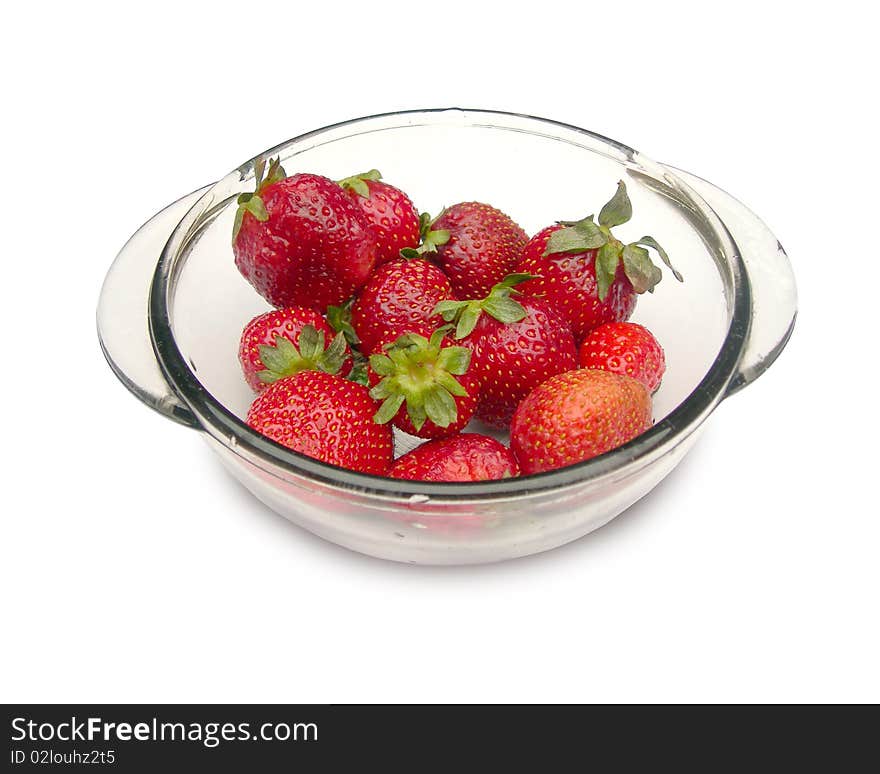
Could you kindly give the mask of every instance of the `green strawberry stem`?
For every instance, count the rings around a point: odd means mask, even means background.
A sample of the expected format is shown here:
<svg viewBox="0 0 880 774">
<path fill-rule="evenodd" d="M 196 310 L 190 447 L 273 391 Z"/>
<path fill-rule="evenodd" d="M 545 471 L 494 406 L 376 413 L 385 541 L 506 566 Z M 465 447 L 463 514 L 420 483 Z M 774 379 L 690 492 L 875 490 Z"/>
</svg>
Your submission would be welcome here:
<svg viewBox="0 0 880 774">
<path fill-rule="evenodd" d="M 363 198 L 369 198 L 370 193 L 367 181 L 377 181 L 382 179 L 381 173 L 376 169 L 372 169 L 364 173 L 360 173 L 337 181 L 338 184 L 344 188 L 350 189 Z"/>
<path fill-rule="evenodd" d="M 347 358 L 345 337 L 340 331 L 325 350 L 325 334 L 311 325 L 305 325 L 300 332 L 296 345 L 286 337 L 275 335 L 275 345 L 261 345 L 258 349 L 261 360 L 266 369 L 257 372 L 257 376 L 264 384 L 270 384 L 282 378 L 307 370 L 316 370 L 334 374 L 338 372 Z"/>
<path fill-rule="evenodd" d="M 279 156 L 269 161 L 268 174 L 263 178 L 266 165 L 265 158 L 259 157 L 254 163 L 255 193 L 241 193 L 237 199 L 238 208 L 236 212 L 233 229 L 232 240 L 234 242 L 240 230 L 245 212 L 250 212 L 259 222 L 265 222 L 269 217 L 263 201 L 260 195 L 266 187 L 285 178 L 287 174 L 281 165 Z"/>
<path fill-rule="evenodd" d="M 420 245 L 416 248 L 404 248 L 400 250 L 400 256 L 408 260 L 421 257 L 429 253 L 436 253 L 438 246 L 448 243 L 450 236 L 450 232 L 444 229 L 434 230 L 433 226 L 436 222 L 445 212 L 445 207 L 433 220 L 428 212 L 420 213 Z"/>
<path fill-rule="evenodd" d="M 462 346 L 442 347 L 442 341 L 449 328 L 445 326 L 433 333 L 430 339 L 411 333 L 404 334 L 385 348 L 386 354 L 374 354 L 369 358 L 370 366 L 383 379 L 369 392 L 372 398 L 383 401 L 373 420 L 381 425 L 390 422 L 405 402 L 408 416 L 414 427 L 419 431 L 428 419 L 439 427 L 445 428 L 457 421 L 458 413 L 454 396 L 467 397 L 466 389 L 453 377 L 467 373 L 470 363 L 471 351 Z"/>
<path fill-rule="evenodd" d="M 486 298 L 466 301 L 443 301 L 437 304 L 433 311 L 433 315 L 440 315 L 445 321 L 456 325 L 454 338 L 459 339 L 466 337 L 473 331 L 480 316 L 484 312 L 502 323 L 509 324 L 522 320 L 526 315 L 526 309 L 510 295 L 518 292 L 514 286 L 537 277 L 531 274 L 508 274 L 502 281 L 494 286 Z"/>
<path fill-rule="evenodd" d="M 601 209 L 596 223 L 592 214 L 578 221 L 559 221 L 563 227 L 551 234 L 544 252 L 544 256 L 560 253 L 580 253 L 596 250 L 595 269 L 599 299 L 605 301 L 622 260 L 624 272 L 636 293 L 652 292 L 662 278 L 662 271 L 652 262 L 647 248 L 654 249 L 678 281 L 683 281 L 683 277 L 672 265 L 668 255 L 656 240 L 649 236 L 643 237 L 635 242 L 625 245 L 614 237 L 611 231 L 613 227 L 626 223 L 632 218 L 632 206 L 623 181 L 619 181 L 615 194 Z"/>
</svg>

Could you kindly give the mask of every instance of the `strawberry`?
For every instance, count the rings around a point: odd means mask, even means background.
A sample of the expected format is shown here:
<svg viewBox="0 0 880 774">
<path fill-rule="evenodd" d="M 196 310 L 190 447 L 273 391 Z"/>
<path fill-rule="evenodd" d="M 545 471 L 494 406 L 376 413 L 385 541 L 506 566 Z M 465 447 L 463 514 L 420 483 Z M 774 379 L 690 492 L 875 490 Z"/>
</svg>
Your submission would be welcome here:
<svg viewBox="0 0 880 774">
<path fill-rule="evenodd" d="M 574 464 L 602 454 L 623 444 L 651 427 L 651 399 L 643 384 L 628 376 L 600 370 L 579 369 L 552 377 L 532 391 L 518 406 L 511 425 L 511 447 L 524 474 L 538 473 Z"/>
<path fill-rule="evenodd" d="M 435 310 L 448 322 L 457 321 L 455 337 L 473 351 L 471 369 L 482 384 L 476 416 L 488 424 L 498 427 L 507 427 L 518 403 L 535 387 L 550 377 L 577 367 L 577 349 L 569 325 L 539 298 L 520 296 L 516 300 L 511 297 L 516 285 L 529 279 L 531 275 L 514 275 L 507 277 L 492 289 L 486 299 L 471 301 L 448 301 L 439 303 Z"/>
<path fill-rule="evenodd" d="M 471 351 L 445 338 L 446 328 L 433 331 L 424 323 L 399 335 L 389 334 L 387 343 L 369 357 L 370 370 L 371 398 L 384 401 L 373 419 L 379 423 L 393 422 L 400 430 L 424 438 L 439 438 L 457 433 L 469 422 L 475 410 L 480 389 L 480 383 L 470 368 Z"/>
<path fill-rule="evenodd" d="M 378 170 L 373 169 L 368 172 L 352 176 L 339 181 L 354 203 L 358 206 L 375 233 L 377 245 L 377 265 L 398 258 L 401 249 L 418 247 L 420 239 L 420 216 L 412 202 L 403 191 L 382 181 Z"/>
<path fill-rule="evenodd" d="M 543 298 L 568 320 L 579 343 L 589 331 L 601 324 L 627 320 L 635 309 L 637 293 L 652 292 L 662 275 L 660 269 L 652 263 L 647 248 L 654 248 L 679 282 L 683 278 L 672 266 L 665 251 L 653 238 L 645 236 L 636 242 L 625 245 L 612 236 L 611 228 L 629 221 L 633 210 L 622 180 L 614 196 L 601 210 L 596 224 L 591 215 L 577 222 L 562 222 L 539 231 L 526 245 L 515 272 L 539 275 L 519 289 L 524 294 Z"/>
<path fill-rule="evenodd" d="M 579 362 L 582 368 L 603 370 L 627 375 L 639 381 L 652 393 L 658 389 L 665 370 L 665 359 L 663 350 L 659 343 L 647 328 L 632 322 L 605 323 L 591 331 L 581 345 L 579 351 Z"/>
<path fill-rule="evenodd" d="M 425 442 L 395 461 L 387 474 L 392 478 L 413 480 L 457 482 L 493 480 L 513 477 L 519 475 L 519 467 L 512 453 L 498 441 L 488 436 L 472 433 L 463 433 L 444 439 Z"/>
<path fill-rule="evenodd" d="M 360 342 L 362 351 L 366 354 L 373 353 L 379 341 L 395 331 L 399 332 L 402 327 L 431 321 L 434 308 L 440 301 L 454 299 L 450 282 L 440 269 L 426 260 L 419 258 L 409 259 L 399 258 L 379 266 L 359 293 L 351 309 L 351 325 Z M 433 330 L 444 324 L 438 316 L 433 319 Z"/>
<path fill-rule="evenodd" d="M 373 416 L 379 406 L 370 396 L 366 387 L 333 374 L 320 371 L 306 370 L 275 382 L 257 396 L 247 415 L 247 424 L 279 444 L 324 462 L 360 472 L 381 475 L 385 474 L 393 459 L 393 440 L 390 426 L 374 423 Z"/>
<path fill-rule="evenodd" d="M 342 334 L 335 334 L 323 317 L 313 310 L 300 307 L 270 311 L 256 317 L 249 322 L 242 333 L 239 349 L 239 358 L 247 383 L 258 393 L 279 379 L 308 369 L 321 370 L 346 376 L 351 371 L 350 352 Z M 325 349 L 327 341 L 333 342 Z"/>
<path fill-rule="evenodd" d="M 511 271 L 520 259 L 529 236 L 508 216 L 492 206 L 477 202 L 463 202 L 444 209 L 438 217 L 426 224 L 423 216 L 423 244 L 420 250 L 426 253 L 437 252 L 434 258 L 449 278 L 457 298 L 482 298 Z"/>
<path fill-rule="evenodd" d="M 270 162 L 266 179 L 262 179 L 264 163 L 259 161 L 256 167 L 257 188 L 255 193 L 240 194 L 233 232 L 233 248 L 236 265 L 242 274 L 269 303 L 277 307 L 303 306 L 322 312 L 328 305 L 341 304 L 366 282 L 375 264 L 377 251 L 375 236 L 361 210 L 337 183 L 318 175 L 300 173 L 287 178 L 277 158 Z"/>
</svg>

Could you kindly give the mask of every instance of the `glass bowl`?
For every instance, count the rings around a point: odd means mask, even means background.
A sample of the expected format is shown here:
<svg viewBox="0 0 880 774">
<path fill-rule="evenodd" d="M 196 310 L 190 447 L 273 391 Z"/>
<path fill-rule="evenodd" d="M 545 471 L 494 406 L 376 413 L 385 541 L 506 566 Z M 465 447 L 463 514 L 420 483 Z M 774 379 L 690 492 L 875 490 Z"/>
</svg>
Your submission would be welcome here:
<svg viewBox="0 0 880 774">
<path fill-rule="evenodd" d="M 622 178 L 633 202 L 634 219 L 615 231 L 626 242 L 650 233 L 663 244 L 686 280 L 680 284 L 667 274 L 654 294 L 640 297 L 633 320 L 649 326 L 666 350 L 667 372 L 654 401 L 655 424 L 649 431 L 616 450 L 577 465 L 537 475 L 491 482 L 435 483 L 392 480 L 333 467 L 280 446 L 250 429 L 243 420 L 253 397 L 236 362 L 239 335 L 247 320 L 269 308 L 234 267 L 230 237 L 238 193 L 254 190 L 254 158 L 220 180 L 177 201 L 152 218 L 125 245 L 107 275 L 98 307 L 99 338 L 111 368 L 132 392 L 163 415 L 200 432 L 228 470 L 264 503 L 299 525 L 339 545 L 378 557 L 411 563 L 456 564 L 498 561 L 546 550 L 578 538 L 604 524 L 646 494 L 675 467 L 696 440 L 701 425 L 722 400 L 755 379 L 772 363 L 790 336 L 796 313 L 796 292 L 789 262 L 779 243 L 760 220 L 731 196 L 696 176 L 652 161 L 625 145 L 572 126 L 528 116 L 484 111 L 452 109 L 411 111 L 357 119 L 304 134 L 256 157 L 280 156 L 288 174 L 309 170 L 336 179 L 377 167 L 388 181 L 404 189 L 420 209 L 436 213 L 445 205 L 464 200 L 486 201 L 507 212 L 531 234 L 553 221 L 582 218 L 606 201 Z M 397 454 L 413 447 L 415 439 L 397 434 Z"/>
</svg>

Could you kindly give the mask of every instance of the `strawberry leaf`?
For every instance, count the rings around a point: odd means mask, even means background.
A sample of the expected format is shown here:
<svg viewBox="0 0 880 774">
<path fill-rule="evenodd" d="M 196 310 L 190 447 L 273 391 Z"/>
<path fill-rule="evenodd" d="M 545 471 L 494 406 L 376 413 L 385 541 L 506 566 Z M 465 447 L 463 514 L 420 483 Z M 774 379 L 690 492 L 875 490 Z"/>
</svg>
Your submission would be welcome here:
<svg viewBox="0 0 880 774">
<path fill-rule="evenodd" d="M 249 199 L 245 205 L 245 210 L 253 215 L 258 221 L 263 222 L 268 221 L 269 215 L 264 203 L 259 196 L 255 195 Z"/>
<path fill-rule="evenodd" d="M 466 397 L 468 394 L 464 387 L 451 375 L 448 373 L 441 371 L 434 376 L 438 384 L 448 391 L 451 395 L 461 397 Z"/>
<path fill-rule="evenodd" d="M 347 342 L 343 333 L 339 332 L 333 339 L 329 347 L 318 355 L 318 365 L 320 369 L 328 373 L 335 374 L 340 370 L 347 356 L 346 355 Z M 321 341 L 323 347 L 324 334 L 321 332 Z"/>
<path fill-rule="evenodd" d="M 540 276 L 527 273 L 512 273 L 505 276 L 495 287 L 513 288 L 517 285 L 530 280 L 540 278 Z"/>
<path fill-rule="evenodd" d="M 617 190 L 611 200 L 605 204 L 599 214 L 598 220 L 600 225 L 609 228 L 626 223 L 632 218 L 632 206 L 626 190 L 626 184 L 619 180 Z"/>
<path fill-rule="evenodd" d="M 553 232 L 549 238 L 543 254 L 547 255 L 559 253 L 579 253 L 599 248 L 607 242 L 607 236 L 593 220 L 591 215 L 581 220 Z"/>
<path fill-rule="evenodd" d="M 377 169 L 373 169 L 368 172 L 362 173 L 348 177 L 338 181 L 338 184 L 344 188 L 350 189 L 363 198 L 369 198 L 369 187 L 366 181 L 377 181 L 382 179 L 381 173 Z"/>
<path fill-rule="evenodd" d="M 451 235 L 449 230 L 441 229 L 439 230 L 432 230 L 427 233 L 424 239 L 423 245 L 419 249 L 423 252 L 436 252 L 436 247 L 445 244 L 449 241 Z"/>
<path fill-rule="evenodd" d="M 352 368 L 347 377 L 348 380 L 365 386 L 369 386 L 368 368 L 368 360 L 359 352 L 353 349 L 352 354 L 352 359 L 353 363 Z"/>
<path fill-rule="evenodd" d="M 482 310 L 479 303 L 471 303 L 466 305 L 458 320 L 454 337 L 456 339 L 462 339 L 469 335 L 475 328 Z"/>
<path fill-rule="evenodd" d="M 384 379 L 371 388 L 369 393 L 372 398 L 376 400 L 383 400 L 391 395 L 396 393 L 390 380 Z"/>
<path fill-rule="evenodd" d="M 405 398 L 404 394 L 394 394 L 384 400 L 379 409 L 373 417 L 373 421 L 379 424 L 387 424 L 397 413 L 404 402 Z"/>
<path fill-rule="evenodd" d="M 262 383 L 270 384 L 282 378 L 307 370 L 317 370 L 333 374 L 338 373 L 347 358 L 345 338 L 341 333 L 334 338 L 329 347 L 324 347 L 324 333 L 317 331 L 313 325 L 305 325 L 300 332 L 296 345 L 285 336 L 276 335 L 274 345 L 259 345 L 258 350 L 260 359 L 265 368 L 256 374 Z"/>
<path fill-rule="evenodd" d="M 647 250 L 635 244 L 628 244 L 623 249 L 623 261 L 624 271 L 636 292 L 640 294 L 648 291 L 652 291 L 654 287 L 660 280 L 662 276 L 660 269 L 651 262 L 650 256 Z"/>
<path fill-rule="evenodd" d="M 262 181 L 262 172 L 257 178 L 257 191 L 259 192 L 267 186 L 286 178 L 286 173 L 280 162 L 280 156 L 270 159 L 268 171 L 266 178 Z"/>
<path fill-rule="evenodd" d="M 683 277 L 673 266 L 666 251 L 659 245 L 656 240 L 649 236 L 643 237 L 634 244 L 652 248 L 658 253 L 661 259 L 672 272 L 674 277 L 680 282 L 683 282 Z"/>
<path fill-rule="evenodd" d="M 369 364 L 375 373 L 381 376 L 387 376 L 394 372 L 394 363 L 387 355 L 375 354 L 369 357 Z"/>
<path fill-rule="evenodd" d="M 244 208 L 240 206 L 237 210 L 235 216 L 234 220 L 232 236 L 232 241 L 234 245 L 242 225 L 244 212 Z"/>
<path fill-rule="evenodd" d="M 485 299 L 465 301 L 444 301 L 437 304 L 432 313 L 441 316 L 447 322 L 455 322 L 456 326 L 454 338 L 459 339 L 465 338 L 474 330 L 480 315 L 484 311 L 494 318 L 506 324 L 522 320 L 527 314 L 522 305 L 510 297 L 512 293 L 518 293 L 514 286 L 532 279 L 537 279 L 536 275 L 525 273 L 512 273 L 495 285 Z"/>
<path fill-rule="evenodd" d="M 257 158 L 254 163 L 254 174 L 256 182 L 255 192 L 246 192 L 239 195 L 237 199 L 238 207 L 233 224 L 232 241 L 234 245 L 241 228 L 245 212 L 252 214 L 258 221 L 263 222 L 267 221 L 269 216 L 260 194 L 268 185 L 280 181 L 286 177 L 285 170 L 280 165 L 280 156 L 270 160 L 268 174 L 265 180 L 263 179 L 266 163 L 263 157 Z"/>
<path fill-rule="evenodd" d="M 262 156 L 256 158 L 254 164 L 255 190 L 259 191 L 260 187 L 261 186 L 266 165 L 266 159 Z"/>
<path fill-rule="evenodd" d="M 526 310 L 521 304 L 508 296 L 498 294 L 494 298 L 491 294 L 483 304 L 483 310 L 492 317 L 501 322 L 508 324 L 520 321 L 526 316 Z"/>
<path fill-rule="evenodd" d="M 445 211 L 445 208 L 437 217 L 432 219 L 428 212 L 422 212 L 419 217 L 420 231 L 420 245 L 416 248 L 404 248 L 400 250 L 400 256 L 408 260 L 421 257 L 428 253 L 436 253 L 438 246 L 446 244 L 451 236 L 450 231 L 443 229 L 433 230 L 433 225 Z"/>
<path fill-rule="evenodd" d="M 456 421 L 458 416 L 457 406 L 453 398 L 446 389 L 436 385 L 434 388 L 427 390 L 424 396 L 424 407 L 428 418 L 437 426 L 445 428 Z"/>
<path fill-rule="evenodd" d="M 361 179 L 355 178 L 346 186 L 355 191 L 355 193 L 363 198 L 369 198 L 369 188 L 365 181 Z"/>
<path fill-rule="evenodd" d="M 443 326 L 443 327 L 434 331 L 431 335 L 429 342 L 431 355 L 436 358 L 439 357 L 442 341 L 448 331 L 449 326 Z M 415 344 L 419 342 L 414 340 Z"/>
<path fill-rule="evenodd" d="M 311 325 L 304 325 L 299 335 L 298 342 L 301 357 L 308 360 L 314 360 L 317 356 L 324 348 L 324 334 Z"/>
<path fill-rule="evenodd" d="M 407 396 L 406 401 L 407 413 L 413 426 L 417 431 L 421 429 L 427 419 L 427 415 L 422 401 L 412 396 Z"/>
<path fill-rule="evenodd" d="M 472 354 L 471 350 L 466 347 L 453 346 L 444 348 L 440 351 L 437 357 L 437 367 L 451 374 L 461 375 L 466 373 L 470 365 Z"/>
<path fill-rule="evenodd" d="M 353 303 L 353 299 L 349 299 L 346 303 L 341 306 L 328 306 L 327 311 L 327 320 L 329 324 L 335 331 L 343 333 L 349 344 L 356 345 L 361 343 L 351 323 L 351 308 Z"/>
<path fill-rule="evenodd" d="M 441 316 L 446 322 L 453 322 L 468 305 L 471 302 L 465 301 L 440 301 L 434 308 L 432 312 L 432 316 L 437 315 Z"/>
<path fill-rule="evenodd" d="M 595 271 L 597 282 L 597 288 L 598 296 L 601 301 L 605 300 L 616 275 L 620 254 L 620 245 L 616 241 L 607 243 L 600 248 L 595 259 Z"/>
<path fill-rule="evenodd" d="M 276 336 L 274 346 L 264 345 L 260 345 L 258 348 L 260 359 L 269 371 L 274 372 L 278 378 L 287 371 L 291 363 L 301 359 L 300 356 L 292 342 L 287 338 L 280 336 Z"/>
</svg>

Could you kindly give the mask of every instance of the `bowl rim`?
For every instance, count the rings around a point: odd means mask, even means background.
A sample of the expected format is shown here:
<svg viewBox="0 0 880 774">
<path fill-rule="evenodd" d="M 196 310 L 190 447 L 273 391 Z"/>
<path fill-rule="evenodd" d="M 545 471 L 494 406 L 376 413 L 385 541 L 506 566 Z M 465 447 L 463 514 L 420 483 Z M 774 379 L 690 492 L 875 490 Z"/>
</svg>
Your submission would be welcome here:
<svg viewBox="0 0 880 774">
<path fill-rule="evenodd" d="M 724 223 L 698 193 L 672 172 L 627 145 L 574 125 L 525 114 L 492 110 L 452 108 L 426 108 L 376 114 L 338 122 L 297 136 L 249 160 L 208 189 L 181 219 L 167 241 L 155 269 L 149 295 L 148 319 L 151 341 L 159 366 L 177 395 L 190 407 L 204 429 L 228 450 L 285 482 L 290 474 L 344 495 L 359 494 L 394 500 L 461 502 L 518 498 L 594 483 L 612 476 L 620 480 L 666 454 L 687 438 L 723 400 L 744 352 L 751 323 L 752 305 L 749 277 L 739 249 Z M 170 315 L 177 259 L 193 232 L 190 215 L 197 211 L 203 220 L 216 206 L 214 192 L 233 175 L 243 182 L 257 160 L 295 147 L 328 132 L 393 118 L 429 117 L 455 113 L 462 117 L 461 125 L 522 131 L 496 123 L 512 119 L 535 124 L 535 134 L 566 142 L 559 134 L 564 131 L 624 155 L 627 163 L 652 175 L 659 172 L 691 201 L 706 221 L 725 250 L 731 277 L 730 320 L 724 341 L 710 368 L 692 392 L 662 420 L 626 444 L 597 457 L 564 468 L 508 479 L 480 482 L 429 482 L 395 479 L 343 469 L 293 451 L 258 433 L 225 407 L 202 385 L 175 341 Z"/>
</svg>

